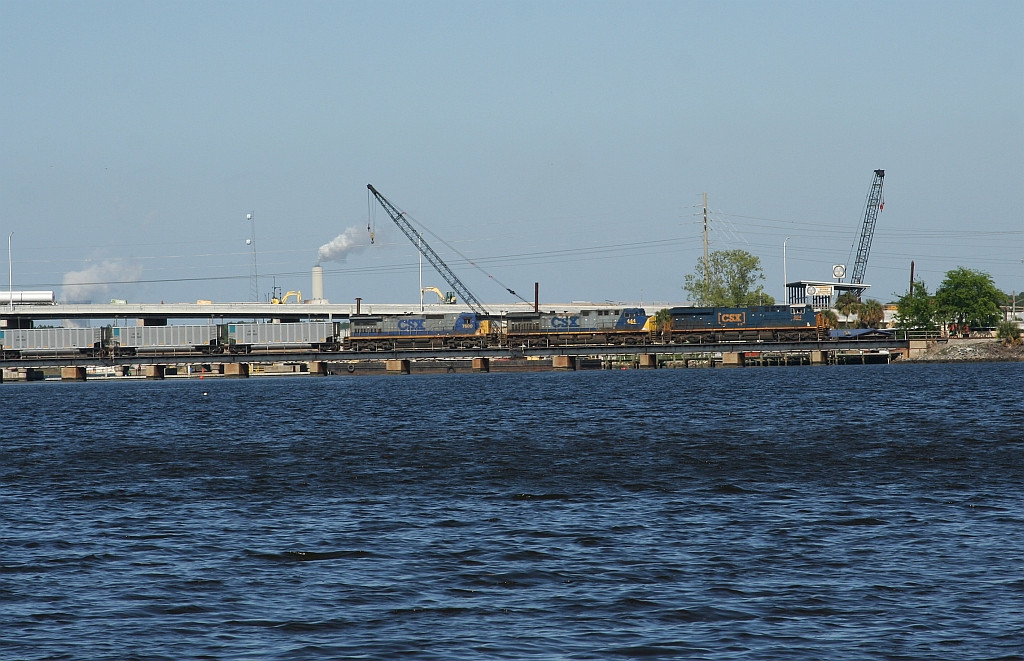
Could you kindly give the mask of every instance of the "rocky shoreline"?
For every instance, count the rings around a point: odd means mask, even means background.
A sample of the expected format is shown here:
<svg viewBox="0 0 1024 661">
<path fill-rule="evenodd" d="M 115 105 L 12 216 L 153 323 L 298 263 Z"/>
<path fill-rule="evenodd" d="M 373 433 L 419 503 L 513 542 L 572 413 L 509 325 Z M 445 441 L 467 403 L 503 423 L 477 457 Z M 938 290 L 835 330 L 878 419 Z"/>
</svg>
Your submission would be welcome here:
<svg viewBox="0 0 1024 661">
<path fill-rule="evenodd" d="M 1002 341 L 990 338 L 979 339 L 952 339 L 936 342 L 925 354 L 907 359 L 911 362 L 931 361 L 936 362 L 1009 362 L 1024 361 L 1024 344 L 1009 346 L 1004 345 Z"/>
</svg>

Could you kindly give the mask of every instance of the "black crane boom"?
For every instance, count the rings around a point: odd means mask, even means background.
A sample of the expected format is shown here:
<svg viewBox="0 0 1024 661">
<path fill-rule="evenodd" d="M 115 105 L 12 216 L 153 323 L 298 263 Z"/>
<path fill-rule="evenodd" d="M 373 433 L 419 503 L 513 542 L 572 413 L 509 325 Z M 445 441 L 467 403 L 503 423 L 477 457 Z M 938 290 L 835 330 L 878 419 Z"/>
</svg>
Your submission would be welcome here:
<svg viewBox="0 0 1024 661">
<path fill-rule="evenodd" d="M 412 225 L 405 217 L 404 213 L 399 210 L 389 201 L 380 194 L 371 184 L 367 184 L 367 188 L 373 195 L 395 223 L 417 248 L 420 252 L 452 288 L 461 299 L 475 312 L 482 315 L 489 314 L 479 300 L 462 282 Z"/>
<path fill-rule="evenodd" d="M 884 174 L 884 170 L 878 168 L 874 173 L 873 181 L 867 199 L 865 210 L 851 282 L 855 284 L 862 284 L 866 269 L 876 221 L 879 211 L 884 203 L 882 193 Z"/>
</svg>

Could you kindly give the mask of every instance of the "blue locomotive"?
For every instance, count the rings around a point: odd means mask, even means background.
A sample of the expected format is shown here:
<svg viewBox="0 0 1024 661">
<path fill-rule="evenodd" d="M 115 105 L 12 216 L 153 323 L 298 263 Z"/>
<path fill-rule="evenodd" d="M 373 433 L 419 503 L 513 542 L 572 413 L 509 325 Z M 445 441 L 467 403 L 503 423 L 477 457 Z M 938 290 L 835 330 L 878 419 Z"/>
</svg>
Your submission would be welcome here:
<svg viewBox="0 0 1024 661">
<path fill-rule="evenodd" d="M 505 331 L 509 347 L 545 347 L 575 345 L 637 345 L 650 344 L 652 337 L 651 328 L 655 319 L 647 315 L 645 308 L 622 308 L 618 309 L 584 309 L 576 313 L 539 312 L 529 313 L 508 313 L 505 319 Z"/>
<path fill-rule="evenodd" d="M 472 349 L 498 345 L 500 341 L 498 334 L 499 325 L 489 318 L 470 312 L 460 313 L 385 315 L 364 315 L 351 317 L 349 337 L 345 341 L 345 348 L 354 351 L 389 351 L 399 349 Z"/>
<path fill-rule="evenodd" d="M 668 344 L 767 341 L 814 341 L 822 339 L 827 333 L 823 320 L 810 306 L 771 305 L 742 308 L 680 307 L 668 309 L 671 321 L 660 333 L 662 342 Z"/>
</svg>

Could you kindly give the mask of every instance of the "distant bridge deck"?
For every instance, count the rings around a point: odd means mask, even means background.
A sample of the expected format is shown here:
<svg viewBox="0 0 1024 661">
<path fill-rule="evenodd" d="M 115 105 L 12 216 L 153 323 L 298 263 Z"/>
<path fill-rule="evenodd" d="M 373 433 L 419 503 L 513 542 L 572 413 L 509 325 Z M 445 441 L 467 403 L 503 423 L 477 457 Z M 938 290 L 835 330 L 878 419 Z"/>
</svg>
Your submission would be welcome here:
<svg viewBox="0 0 1024 661">
<path fill-rule="evenodd" d="M 347 319 L 357 314 L 381 314 L 385 315 L 458 312 L 470 312 L 466 306 L 435 303 L 407 303 L 399 304 L 362 301 L 358 303 L 289 303 L 279 304 L 248 302 L 224 303 L 184 303 L 38 304 L 16 304 L 12 311 L 5 305 L 0 305 L 0 319 L 47 320 L 80 320 L 137 319 L 157 321 L 176 320 L 214 320 L 218 321 L 285 318 L 302 320 L 317 319 Z M 577 312 L 584 309 L 620 309 L 626 307 L 645 307 L 640 303 L 583 302 L 577 301 L 568 303 L 542 303 L 538 306 L 541 312 Z M 534 303 L 486 304 L 491 314 L 505 314 L 511 312 L 528 312 L 534 309 Z M 676 303 L 655 303 L 645 306 L 651 310 L 680 305 Z"/>
</svg>

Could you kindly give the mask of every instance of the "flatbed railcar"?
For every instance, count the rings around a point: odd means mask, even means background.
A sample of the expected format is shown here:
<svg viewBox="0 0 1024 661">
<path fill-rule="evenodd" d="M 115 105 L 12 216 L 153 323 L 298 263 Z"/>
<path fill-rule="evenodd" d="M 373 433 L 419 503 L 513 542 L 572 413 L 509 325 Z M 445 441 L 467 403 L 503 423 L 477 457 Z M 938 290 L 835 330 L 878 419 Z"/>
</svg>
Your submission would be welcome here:
<svg viewBox="0 0 1024 661">
<path fill-rule="evenodd" d="M 679 307 L 668 309 L 671 320 L 669 326 L 660 332 L 661 342 L 668 344 L 688 344 L 692 343 L 814 341 L 825 339 L 827 332 L 822 317 L 816 313 L 811 306 L 770 305 L 741 308 L 735 307 Z"/>
<path fill-rule="evenodd" d="M 651 327 L 655 319 L 647 315 L 645 308 L 623 308 L 619 309 L 584 309 L 577 313 L 511 313 L 505 318 L 508 347 L 551 347 L 577 345 L 605 345 L 612 346 L 649 344 L 651 340 Z"/>
<path fill-rule="evenodd" d="M 485 348 L 500 345 L 499 324 L 491 318 L 471 312 L 459 313 L 384 315 L 367 315 L 353 316 L 350 320 L 350 331 L 343 348 L 354 351 L 390 351 L 400 349 L 466 349 Z"/>
</svg>

